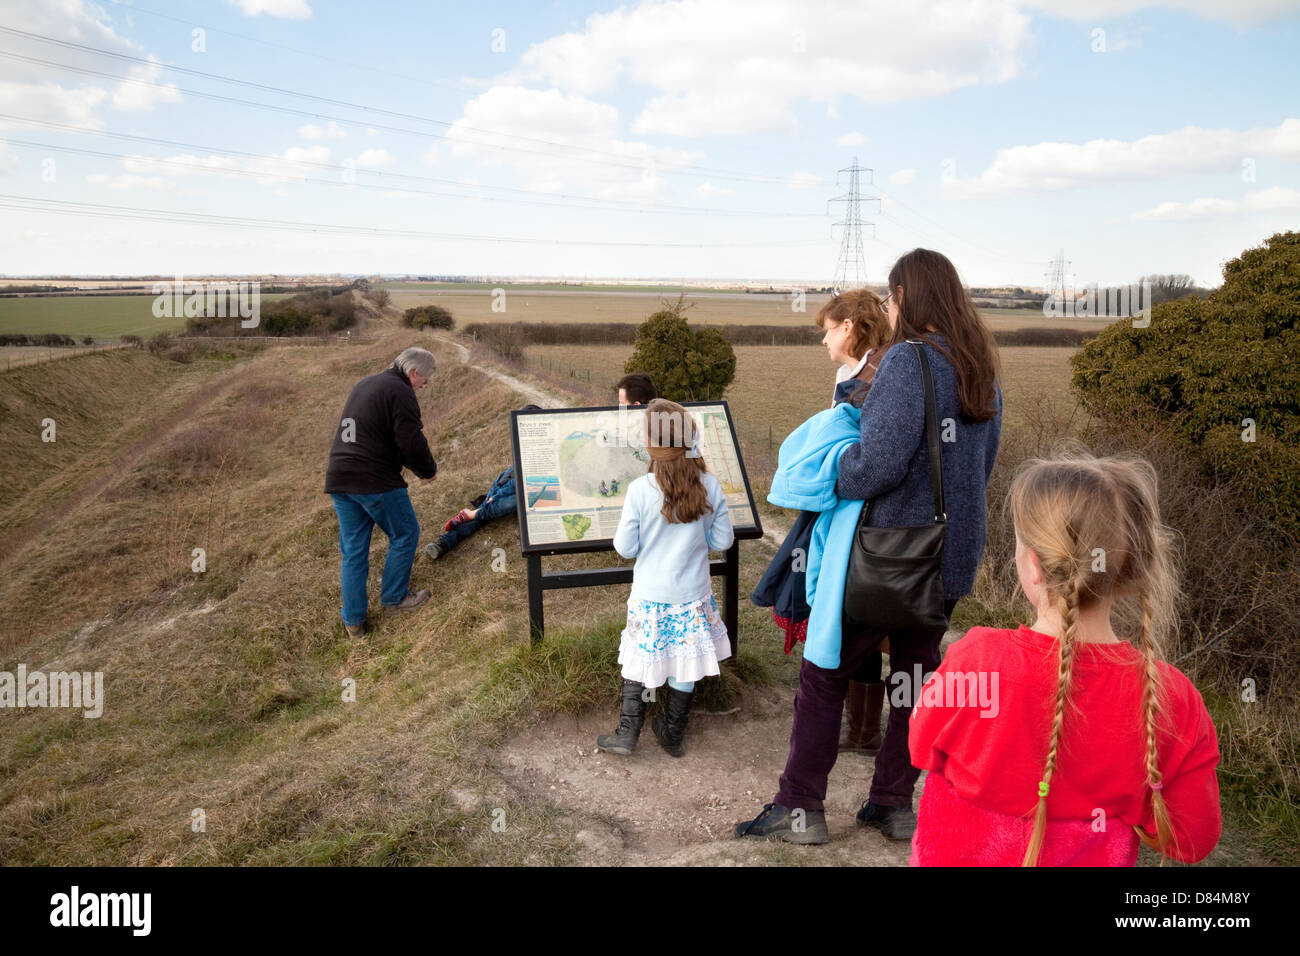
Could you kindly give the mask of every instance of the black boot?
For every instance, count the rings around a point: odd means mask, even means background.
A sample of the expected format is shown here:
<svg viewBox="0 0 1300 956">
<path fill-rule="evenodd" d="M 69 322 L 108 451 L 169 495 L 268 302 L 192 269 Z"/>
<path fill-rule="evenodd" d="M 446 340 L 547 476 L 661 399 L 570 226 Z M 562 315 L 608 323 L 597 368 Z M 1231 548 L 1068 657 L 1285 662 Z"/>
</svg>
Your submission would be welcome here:
<svg viewBox="0 0 1300 956">
<path fill-rule="evenodd" d="M 646 702 L 642 696 L 644 688 L 642 683 L 624 679 L 622 684 L 620 720 L 613 734 L 597 736 L 597 747 L 603 751 L 629 756 L 635 749 L 645 716 Z"/>
<path fill-rule="evenodd" d="M 684 734 L 687 724 L 694 691 L 686 692 L 667 687 L 667 698 L 662 716 L 656 716 L 652 721 L 652 729 L 664 749 L 674 757 L 684 757 Z"/>
</svg>

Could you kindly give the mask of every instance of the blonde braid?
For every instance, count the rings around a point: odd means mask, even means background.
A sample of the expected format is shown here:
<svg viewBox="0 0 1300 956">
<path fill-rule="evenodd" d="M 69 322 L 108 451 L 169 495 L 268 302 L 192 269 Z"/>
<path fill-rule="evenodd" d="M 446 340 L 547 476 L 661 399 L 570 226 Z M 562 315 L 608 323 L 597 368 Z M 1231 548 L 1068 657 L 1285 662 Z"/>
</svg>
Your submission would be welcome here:
<svg viewBox="0 0 1300 956">
<path fill-rule="evenodd" d="M 1176 843 L 1169 814 L 1162 792 L 1163 782 L 1158 763 L 1157 732 L 1157 721 L 1160 710 L 1158 698 L 1159 682 L 1155 644 L 1152 633 L 1153 615 L 1151 600 L 1144 592 L 1140 597 L 1142 622 L 1139 640 L 1144 660 L 1144 678 L 1142 703 L 1146 741 L 1146 779 L 1152 793 L 1152 809 L 1156 826 L 1156 833 L 1153 838 L 1140 827 L 1134 827 L 1143 843 L 1165 856 L 1170 845 Z"/>
<path fill-rule="evenodd" d="M 1079 571 L 1074 571 L 1058 598 L 1062 623 L 1062 632 L 1058 647 L 1058 682 L 1054 715 L 1046 760 L 1042 779 L 1039 784 L 1039 795 L 1033 830 L 1022 864 L 1027 867 L 1036 866 L 1045 837 L 1047 822 L 1047 795 L 1056 767 L 1075 654 L 1079 582 Z"/>
</svg>

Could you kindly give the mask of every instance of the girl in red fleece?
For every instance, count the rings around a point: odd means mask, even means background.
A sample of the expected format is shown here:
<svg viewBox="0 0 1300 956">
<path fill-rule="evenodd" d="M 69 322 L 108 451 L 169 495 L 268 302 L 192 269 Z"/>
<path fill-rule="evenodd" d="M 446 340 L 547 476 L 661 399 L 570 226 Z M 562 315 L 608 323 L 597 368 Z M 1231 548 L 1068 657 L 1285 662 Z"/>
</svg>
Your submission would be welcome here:
<svg viewBox="0 0 1300 956">
<path fill-rule="evenodd" d="M 1161 659 L 1161 649 L 1173 630 L 1178 584 L 1167 531 L 1159 520 L 1155 471 L 1145 460 L 1077 456 L 1025 462 L 1007 497 L 1016 531 L 1016 561 L 1021 587 L 1038 613 L 1033 626 L 1009 630 L 975 627 L 949 649 L 941 666 L 924 686 L 912 716 L 909 745 L 913 765 L 929 772 L 920 802 L 911 865 L 1135 865 L 1140 841 L 1177 861 L 1199 862 L 1215 847 L 1221 833 L 1217 734 L 1200 694 L 1184 674 Z M 1110 625 L 1113 604 L 1132 598 L 1140 622 L 1131 641 L 1118 639 Z"/>
</svg>

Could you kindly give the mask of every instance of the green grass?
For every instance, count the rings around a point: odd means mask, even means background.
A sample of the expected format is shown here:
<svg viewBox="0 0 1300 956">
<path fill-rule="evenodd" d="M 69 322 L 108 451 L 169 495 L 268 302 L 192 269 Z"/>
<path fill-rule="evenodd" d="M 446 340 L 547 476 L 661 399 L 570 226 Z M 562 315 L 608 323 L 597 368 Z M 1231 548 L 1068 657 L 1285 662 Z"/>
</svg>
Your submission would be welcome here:
<svg viewBox="0 0 1300 956">
<path fill-rule="evenodd" d="M 129 334 L 143 336 L 182 330 L 185 318 L 157 318 L 153 313 L 154 295 L 74 295 L 0 299 L 0 334 L 24 334 L 58 333 L 80 338 L 87 335 L 102 339 Z M 263 302 L 283 298 L 283 294 L 262 295 Z"/>
</svg>

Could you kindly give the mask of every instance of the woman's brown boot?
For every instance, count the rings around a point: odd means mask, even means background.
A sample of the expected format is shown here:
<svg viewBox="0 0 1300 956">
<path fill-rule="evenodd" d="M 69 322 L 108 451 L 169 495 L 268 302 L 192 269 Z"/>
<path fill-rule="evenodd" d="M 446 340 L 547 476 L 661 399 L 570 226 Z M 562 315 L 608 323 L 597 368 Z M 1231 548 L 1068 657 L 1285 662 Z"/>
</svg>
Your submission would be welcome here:
<svg viewBox="0 0 1300 956">
<path fill-rule="evenodd" d="M 881 725 L 885 691 L 885 683 L 881 682 L 863 685 L 864 691 L 864 714 L 862 726 L 862 749 L 865 754 L 878 755 L 883 743 L 883 738 Z"/>
<path fill-rule="evenodd" d="M 850 680 L 847 697 L 847 714 L 845 720 L 845 730 L 839 745 L 839 752 L 864 752 L 868 738 L 864 733 L 866 720 L 868 716 L 866 705 L 869 685 Z"/>
</svg>

